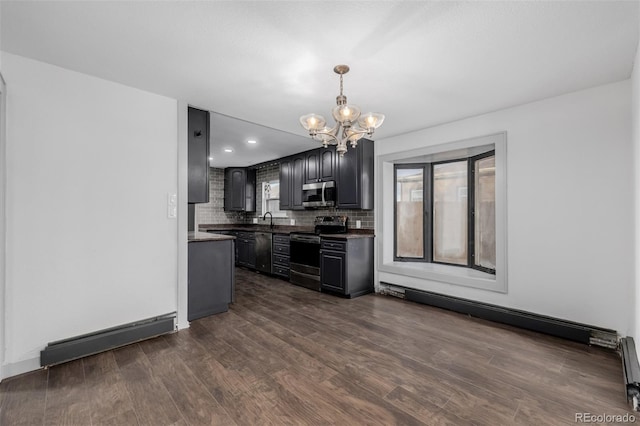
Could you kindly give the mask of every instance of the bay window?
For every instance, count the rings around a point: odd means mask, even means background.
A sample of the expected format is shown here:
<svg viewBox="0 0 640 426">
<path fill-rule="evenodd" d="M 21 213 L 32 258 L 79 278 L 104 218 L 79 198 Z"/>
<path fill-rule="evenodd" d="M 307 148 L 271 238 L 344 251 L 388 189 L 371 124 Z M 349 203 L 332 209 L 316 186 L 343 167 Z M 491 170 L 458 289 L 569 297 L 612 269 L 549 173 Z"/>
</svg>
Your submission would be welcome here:
<svg viewBox="0 0 640 426">
<path fill-rule="evenodd" d="M 399 261 L 425 262 L 467 267 L 494 274 L 496 269 L 495 179 L 495 151 L 488 151 L 475 156 L 422 163 L 396 164 L 394 168 L 395 191 L 394 198 L 394 260 Z"/>
</svg>

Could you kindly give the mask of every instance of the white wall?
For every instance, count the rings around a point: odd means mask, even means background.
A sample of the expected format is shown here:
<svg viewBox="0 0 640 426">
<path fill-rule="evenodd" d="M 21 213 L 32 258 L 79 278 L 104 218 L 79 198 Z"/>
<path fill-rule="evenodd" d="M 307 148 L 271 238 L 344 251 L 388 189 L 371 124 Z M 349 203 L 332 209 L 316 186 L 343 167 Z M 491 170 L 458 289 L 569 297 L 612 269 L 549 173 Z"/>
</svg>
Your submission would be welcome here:
<svg viewBox="0 0 640 426">
<path fill-rule="evenodd" d="M 640 255 L 640 43 L 635 57 L 631 80 L 632 84 L 632 115 L 633 137 L 635 172 L 635 260 L 635 277 L 634 288 L 635 308 L 634 312 L 635 316 L 633 335 L 636 345 L 640 344 L 640 260 L 637 259 Z"/>
<path fill-rule="evenodd" d="M 5 199 L 6 177 L 6 144 L 5 133 L 6 123 L 5 118 L 6 106 L 5 101 L 6 87 L 0 70 L 0 380 L 4 377 L 3 368 L 5 357 L 5 318 L 6 314 L 5 301 L 5 291 L 6 261 L 6 207 Z"/>
<path fill-rule="evenodd" d="M 2 85 L 0 97 L 0 381 L 4 377 L 3 368 L 5 356 L 5 316 L 6 312 L 5 303 L 5 246 L 6 242 L 5 233 L 5 186 L 6 164 L 5 157 L 6 147 L 4 135 L 5 133 L 5 124 L 3 120 L 5 115 L 4 94 L 4 84 Z M 0 81 L 2 78 L 2 55 L 0 55 Z M 1 21 L 2 2 L 0 2 L 0 23 Z M 1 36 L 0 38 L 0 47 L 1 45 Z"/>
<path fill-rule="evenodd" d="M 177 220 L 167 218 L 167 193 L 177 193 L 177 101 L 14 55 L 2 52 L 3 72 L 8 85 L 7 110 L 7 271 L 6 296 L 7 320 L 5 372 L 10 375 L 38 367 L 39 351 L 49 342 L 175 311 L 177 306 Z"/>
<path fill-rule="evenodd" d="M 631 325 L 629 314 L 633 309 L 631 288 L 634 272 L 633 210 L 634 206 L 630 97 L 630 81 L 624 81 L 520 106 L 383 140 L 376 142 L 376 156 L 506 131 L 507 135 L 507 248 L 508 290 L 504 294 L 377 271 L 377 279 L 381 281 L 504 306 L 613 329 L 624 335 L 629 333 Z M 377 207 L 385 215 L 393 214 L 393 200 L 383 200 L 377 184 Z M 384 244 L 393 244 L 392 229 L 382 229 L 377 221 L 376 235 L 383 233 Z"/>
</svg>

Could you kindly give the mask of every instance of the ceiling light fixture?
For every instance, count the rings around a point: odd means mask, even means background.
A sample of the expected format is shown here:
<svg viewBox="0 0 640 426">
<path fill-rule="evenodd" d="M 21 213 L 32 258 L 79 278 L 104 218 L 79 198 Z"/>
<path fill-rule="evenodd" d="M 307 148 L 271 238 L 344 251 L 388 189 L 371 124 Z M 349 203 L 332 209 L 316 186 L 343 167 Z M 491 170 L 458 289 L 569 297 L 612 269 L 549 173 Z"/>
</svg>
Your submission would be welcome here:
<svg viewBox="0 0 640 426">
<path fill-rule="evenodd" d="M 379 126 L 383 123 L 385 116 L 379 113 L 368 113 L 361 115 L 359 106 L 347 104 L 347 98 L 343 94 L 343 75 L 349 72 L 349 68 L 347 65 L 335 65 L 334 72 L 340 75 L 340 93 L 336 98 L 337 106 L 332 109 L 332 114 L 337 124 L 332 128 L 326 127 L 326 120 L 322 116 L 312 113 L 300 117 L 300 123 L 307 130 L 312 138 L 321 142 L 325 148 L 329 145 L 337 145 L 336 151 L 342 157 L 347 150 L 347 143 L 350 143 L 353 149 L 357 146 L 357 141 L 366 135 L 370 137 Z"/>
<path fill-rule="evenodd" d="M 228 153 L 232 153 L 233 151 L 233 150 L 229 148 L 225 148 L 227 149 L 224 149 L 224 152 Z"/>
<path fill-rule="evenodd" d="M 248 140 L 247 143 L 251 144 L 255 144 L 258 142 L 255 140 Z"/>
</svg>

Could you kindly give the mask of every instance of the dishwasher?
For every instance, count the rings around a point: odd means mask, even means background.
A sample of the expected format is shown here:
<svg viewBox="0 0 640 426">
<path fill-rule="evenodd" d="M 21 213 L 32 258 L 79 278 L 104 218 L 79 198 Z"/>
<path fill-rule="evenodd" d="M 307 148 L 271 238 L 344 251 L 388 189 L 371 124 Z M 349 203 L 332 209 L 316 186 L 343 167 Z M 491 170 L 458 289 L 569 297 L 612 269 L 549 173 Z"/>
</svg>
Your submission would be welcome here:
<svg viewBox="0 0 640 426">
<path fill-rule="evenodd" d="M 256 270 L 267 273 L 272 273 L 272 233 L 266 232 L 255 232 Z"/>
</svg>

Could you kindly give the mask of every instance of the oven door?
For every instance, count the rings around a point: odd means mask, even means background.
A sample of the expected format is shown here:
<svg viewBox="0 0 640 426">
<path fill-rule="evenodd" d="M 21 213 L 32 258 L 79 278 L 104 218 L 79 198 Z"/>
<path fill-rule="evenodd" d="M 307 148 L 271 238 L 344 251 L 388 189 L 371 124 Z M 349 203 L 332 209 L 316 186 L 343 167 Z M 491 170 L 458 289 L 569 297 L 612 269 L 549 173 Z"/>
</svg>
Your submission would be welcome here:
<svg viewBox="0 0 640 426">
<path fill-rule="evenodd" d="M 292 236 L 290 243 L 290 282 L 307 288 L 320 291 L 320 245 L 319 238 L 317 242 L 298 241 Z"/>
</svg>

